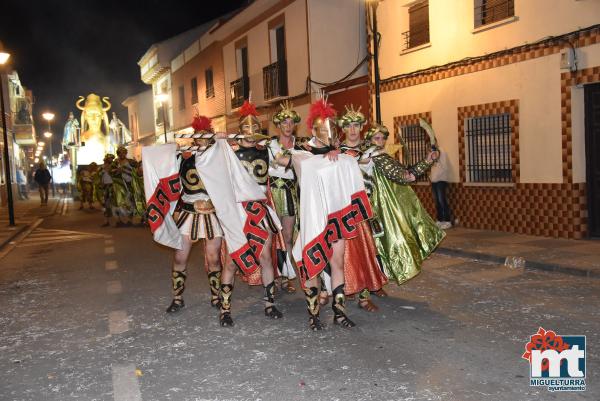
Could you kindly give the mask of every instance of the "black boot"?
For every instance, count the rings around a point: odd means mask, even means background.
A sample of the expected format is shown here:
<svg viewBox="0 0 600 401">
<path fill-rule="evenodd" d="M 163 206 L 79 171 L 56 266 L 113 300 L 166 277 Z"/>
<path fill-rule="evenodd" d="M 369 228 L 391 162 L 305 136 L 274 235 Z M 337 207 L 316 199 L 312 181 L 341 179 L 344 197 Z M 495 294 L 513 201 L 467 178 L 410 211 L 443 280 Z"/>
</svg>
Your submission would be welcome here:
<svg viewBox="0 0 600 401">
<path fill-rule="evenodd" d="M 224 327 L 227 326 L 233 326 L 234 323 L 231 317 L 231 299 L 233 288 L 233 284 L 221 284 L 221 289 L 220 293 L 221 301 L 221 307 L 219 321 L 220 319 L 220 325 Z"/>
<path fill-rule="evenodd" d="M 332 307 L 334 314 L 333 320 L 335 324 L 339 325 L 345 328 L 351 328 L 355 326 L 355 323 L 350 320 L 345 313 L 345 303 L 344 284 L 342 284 L 333 290 L 333 302 Z"/>
<path fill-rule="evenodd" d="M 309 315 L 309 326 L 312 331 L 318 331 L 324 329 L 324 324 L 321 323 L 319 316 L 320 307 L 318 297 L 319 292 L 317 287 L 308 287 L 303 289 L 306 297 L 307 307 Z"/>
<path fill-rule="evenodd" d="M 272 319 L 279 319 L 283 317 L 283 314 L 274 306 L 274 302 L 275 284 L 273 280 L 271 283 L 264 287 L 264 300 L 267 304 L 264 310 L 266 316 Z"/>
<path fill-rule="evenodd" d="M 180 311 L 184 306 L 184 302 L 182 296 L 185 289 L 186 271 L 182 271 L 172 270 L 172 283 L 173 299 L 171 304 L 166 310 L 167 313 L 174 313 Z"/>
<path fill-rule="evenodd" d="M 211 298 L 210 302 L 213 307 L 217 308 L 221 308 L 221 303 L 220 299 L 219 294 L 221 283 L 221 271 L 208 272 L 208 281 L 211 293 Z"/>
</svg>

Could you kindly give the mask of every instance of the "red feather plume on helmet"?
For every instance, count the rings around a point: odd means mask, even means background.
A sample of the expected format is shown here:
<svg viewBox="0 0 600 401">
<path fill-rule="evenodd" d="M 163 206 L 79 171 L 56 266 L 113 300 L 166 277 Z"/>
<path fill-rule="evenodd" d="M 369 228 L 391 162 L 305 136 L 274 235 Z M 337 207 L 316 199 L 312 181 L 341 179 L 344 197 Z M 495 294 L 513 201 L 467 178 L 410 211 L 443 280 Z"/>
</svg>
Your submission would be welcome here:
<svg viewBox="0 0 600 401">
<path fill-rule="evenodd" d="M 204 132 L 208 131 L 208 132 L 212 131 L 212 120 L 209 118 L 205 116 L 196 115 L 193 120 L 192 125 L 194 132 Z"/>
<path fill-rule="evenodd" d="M 316 119 L 320 118 L 324 120 L 328 118 L 335 118 L 337 113 L 335 109 L 333 109 L 332 105 L 327 103 L 324 99 L 319 99 L 311 105 L 306 123 L 310 131 L 313 127 L 313 123 Z"/>
<path fill-rule="evenodd" d="M 250 115 L 254 116 L 258 116 L 258 113 L 256 109 L 256 106 L 248 100 L 245 100 L 239 111 L 240 117 L 246 117 Z"/>
</svg>

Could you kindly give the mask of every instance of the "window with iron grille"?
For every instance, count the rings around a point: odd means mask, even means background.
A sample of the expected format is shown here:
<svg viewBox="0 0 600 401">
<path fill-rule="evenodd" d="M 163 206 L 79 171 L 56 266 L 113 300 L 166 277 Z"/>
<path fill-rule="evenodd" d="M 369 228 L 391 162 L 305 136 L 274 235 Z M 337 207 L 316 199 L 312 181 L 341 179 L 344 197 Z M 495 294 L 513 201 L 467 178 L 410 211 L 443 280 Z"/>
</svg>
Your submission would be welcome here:
<svg viewBox="0 0 600 401">
<path fill-rule="evenodd" d="M 514 16 L 514 0 L 475 0 L 474 4 L 475 6 L 474 12 L 475 18 L 475 28 Z"/>
<path fill-rule="evenodd" d="M 215 96 L 214 86 L 213 79 L 213 72 L 212 68 L 209 68 L 205 70 L 205 74 L 206 94 L 206 98 L 210 98 Z"/>
<path fill-rule="evenodd" d="M 182 85 L 178 87 L 179 106 L 179 110 L 184 110 L 186 106 L 185 105 L 185 97 L 184 86 Z"/>
<path fill-rule="evenodd" d="M 198 91 L 197 78 L 193 77 L 191 81 L 191 104 L 197 104 L 198 102 Z"/>
<path fill-rule="evenodd" d="M 413 48 L 430 42 L 429 28 L 429 24 L 428 1 L 422 1 L 410 7 L 408 11 L 409 13 L 409 31 L 403 33 L 405 44 L 405 49 Z"/>
<path fill-rule="evenodd" d="M 411 165 L 426 158 L 431 149 L 429 137 L 426 131 L 418 124 L 414 124 L 412 125 L 406 125 L 401 127 L 402 136 L 404 140 L 404 148 L 403 152 L 404 162 L 405 165 Z M 427 175 L 424 174 L 416 179 L 417 182 L 427 182 Z"/>
<path fill-rule="evenodd" d="M 510 114 L 504 113 L 466 119 L 466 133 L 467 181 L 471 182 L 492 183 L 512 183 L 511 137 Z"/>
</svg>

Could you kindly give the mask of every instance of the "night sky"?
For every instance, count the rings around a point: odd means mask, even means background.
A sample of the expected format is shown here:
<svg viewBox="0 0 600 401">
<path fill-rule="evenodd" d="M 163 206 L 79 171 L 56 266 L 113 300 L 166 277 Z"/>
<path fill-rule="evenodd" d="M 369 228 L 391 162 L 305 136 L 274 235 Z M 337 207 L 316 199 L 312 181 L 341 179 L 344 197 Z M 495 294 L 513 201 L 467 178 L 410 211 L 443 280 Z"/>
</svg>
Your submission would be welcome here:
<svg viewBox="0 0 600 401">
<path fill-rule="evenodd" d="M 0 40 L 11 54 L 11 66 L 18 71 L 22 84 L 33 91 L 36 102 L 33 108 L 39 135 L 46 130 L 41 114 L 48 109 L 56 114 L 53 131 L 61 134 L 53 136 L 58 146 L 69 110 L 75 112 L 76 117 L 81 116 L 73 103 L 79 98 L 93 92 L 101 96 L 108 96 L 120 119 L 127 123 L 127 111 L 120 103 L 128 96 L 150 88 L 141 81 L 137 62 L 151 45 L 180 33 L 247 4 L 247 0 L 196 1 L 172 0 L 122 0 L 88 1 L 60 0 L 3 0 L 0 16 Z"/>
</svg>

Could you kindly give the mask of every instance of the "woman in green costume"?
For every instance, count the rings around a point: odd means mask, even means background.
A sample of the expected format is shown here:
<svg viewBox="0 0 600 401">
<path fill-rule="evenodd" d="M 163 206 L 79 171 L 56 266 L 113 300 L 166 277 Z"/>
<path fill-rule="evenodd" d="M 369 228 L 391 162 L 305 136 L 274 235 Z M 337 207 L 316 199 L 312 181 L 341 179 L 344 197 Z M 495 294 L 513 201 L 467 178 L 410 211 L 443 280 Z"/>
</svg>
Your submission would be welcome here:
<svg viewBox="0 0 600 401">
<path fill-rule="evenodd" d="M 415 177 L 424 173 L 431 167 L 439 154 L 434 148 L 426 159 L 410 167 L 406 167 L 393 158 L 394 151 L 384 145 L 390 133 L 385 126 L 375 125 L 366 133 L 365 140 L 371 144 L 364 157 L 370 157 L 369 165 L 364 171 L 372 177 L 373 189 L 370 200 L 375 214 L 383 227 L 383 235 L 376 236 L 376 245 L 384 265 L 384 270 L 388 278 L 401 284 L 414 277 L 420 272 L 422 263 L 435 249 L 445 237 L 445 232 L 438 228 L 421 203 L 409 183 L 415 180 Z"/>
</svg>

